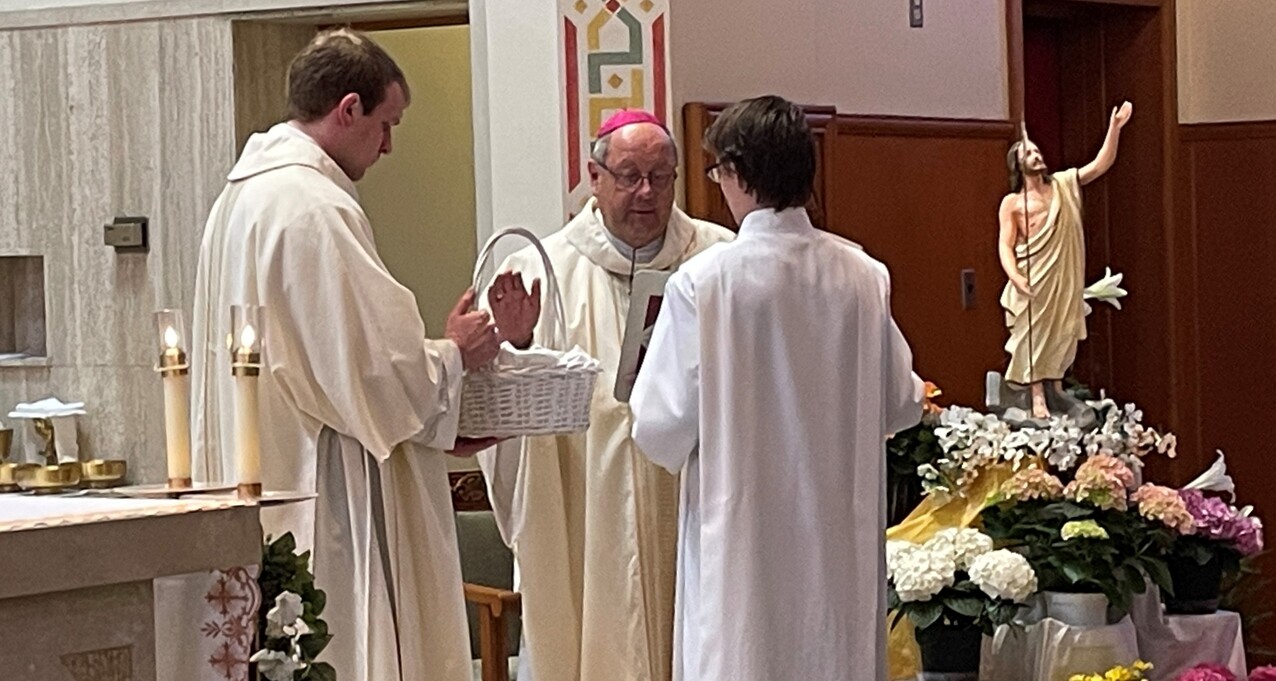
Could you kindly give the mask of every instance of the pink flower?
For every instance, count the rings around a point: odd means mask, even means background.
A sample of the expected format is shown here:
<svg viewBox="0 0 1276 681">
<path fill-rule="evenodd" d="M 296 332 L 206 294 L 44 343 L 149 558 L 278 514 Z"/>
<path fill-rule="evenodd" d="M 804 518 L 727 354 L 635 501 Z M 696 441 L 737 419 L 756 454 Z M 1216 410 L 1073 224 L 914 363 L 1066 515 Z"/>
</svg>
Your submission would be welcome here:
<svg viewBox="0 0 1276 681">
<path fill-rule="evenodd" d="M 1133 485 L 1134 479 L 1133 473 L 1127 465 L 1110 454 L 1098 454 L 1090 457 L 1078 468 L 1075 480 L 1064 489 L 1065 498 L 1077 502 L 1089 503 L 1102 509 L 1113 509 L 1123 511 L 1127 508 L 1127 489 Z"/>
<path fill-rule="evenodd" d="M 1062 483 L 1058 478 L 1043 470 L 1035 467 L 1029 467 L 1018 472 L 1001 486 L 1000 491 L 1004 497 L 1022 502 L 1037 500 L 1055 500 L 1062 496 L 1064 488 Z"/>
<path fill-rule="evenodd" d="M 1159 521 L 1179 534 L 1190 535 L 1196 531 L 1195 522 L 1182 497 L 1174 490 L 1166 487 L 1154 485 L 1149 483 L 1142 486 L 1131 496 L 1131 500 L 1137 503 L 1140 514 L 1146 519 Z"/>
<path fill-rule="evenodd" d="M 1176 681 L 1238 681 L 1236 676 L 1228 669 L 1219 665 L 1207 664 L 1202 664 L 1188 671 L 1177 677 Z M 1250 681 L 1254 681 L 1252 676 Z"/>
<path fill-rule="evenodd" d="M 1242 555 L 1251 556 L 1261 552 L 1264 546 L 1261 521 L 1256 517 L 1245 515 L 1219 498 L 1205 496 L 1198 490 L 1181 490 L 1180 494 L 1188 511 L 1192 516 L 1196 525 L 1196 535 L 1217 541 L 1232 544 Z"/>
<path fill-rule="evenodd" d="M 1265 666 L 1252 670 L 1249 677 L 1249 681 L 1276 681 L 1276 667 L 1270 666 Z"/>
</svg>

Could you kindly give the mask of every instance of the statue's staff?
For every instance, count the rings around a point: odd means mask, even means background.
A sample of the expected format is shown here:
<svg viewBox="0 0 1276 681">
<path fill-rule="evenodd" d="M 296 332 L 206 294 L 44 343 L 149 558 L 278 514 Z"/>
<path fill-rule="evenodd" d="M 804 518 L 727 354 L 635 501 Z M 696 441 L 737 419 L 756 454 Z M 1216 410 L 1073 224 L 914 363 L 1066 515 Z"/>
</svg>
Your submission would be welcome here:
<svg viewBox="0 0 1276 681">
<path fill-rule="evenodd" d="M 1030 230 L 1028 204 L 1028 183 L 1026 179 L 1025 165 L 1028 139 L 1025 120 L 1021 120 L 1020 128 L 1019 157 L 1019 169 L 1023 201 L 1022 205 L 1023 219 L 1023 231 L 1025 274 L 1028 281 L 1027 308 L 1028 315 L 1029 385 L 1035 382 L 1035 353 L 1033 347 L 1033 300 L 1031 264 Z"/>
</svg>

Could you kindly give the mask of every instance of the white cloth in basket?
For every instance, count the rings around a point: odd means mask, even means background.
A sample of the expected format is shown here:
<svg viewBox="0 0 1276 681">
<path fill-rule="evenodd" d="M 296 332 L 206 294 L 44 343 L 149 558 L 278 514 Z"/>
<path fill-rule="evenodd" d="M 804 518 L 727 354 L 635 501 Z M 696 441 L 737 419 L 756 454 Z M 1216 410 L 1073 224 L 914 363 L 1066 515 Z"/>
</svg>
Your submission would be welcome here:
<svg viewBox="0 0 1276 681">
<path fill-rule="evenodd" d="M 490 368 L 491 370 L 506 371 L 539 368 L 555 368 L 584 371 L 597 370 L 601 368 L 600 362 L 577 346 L 566 352 L 553 350 L 539 345 L 533 345 L 527 349 L 518 349 L 508 344 L 504 344 Z"/>
</svg>

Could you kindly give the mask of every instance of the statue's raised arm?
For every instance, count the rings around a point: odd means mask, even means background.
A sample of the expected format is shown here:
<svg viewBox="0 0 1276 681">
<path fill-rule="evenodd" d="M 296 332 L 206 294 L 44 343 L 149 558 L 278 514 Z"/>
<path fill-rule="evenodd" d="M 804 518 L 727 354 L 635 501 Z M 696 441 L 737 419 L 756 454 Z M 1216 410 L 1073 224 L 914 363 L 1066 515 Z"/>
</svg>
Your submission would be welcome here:
<svg viewBox="0 0 1276 681">
<path fill-rule="evenodd" d="M 1081 168 L 1079 172 L 1079 181 L 1082 186 L 1087 185 L 1104 175 L 1115 163 L 1118 151 L 1121 130 L 1132 117 L 1132 104 L 1127 101 L 1118 107 L 1114 108 L 1110 117 L 1110 123 L 1103 143 L 1095 159 Z"/>
</svg>

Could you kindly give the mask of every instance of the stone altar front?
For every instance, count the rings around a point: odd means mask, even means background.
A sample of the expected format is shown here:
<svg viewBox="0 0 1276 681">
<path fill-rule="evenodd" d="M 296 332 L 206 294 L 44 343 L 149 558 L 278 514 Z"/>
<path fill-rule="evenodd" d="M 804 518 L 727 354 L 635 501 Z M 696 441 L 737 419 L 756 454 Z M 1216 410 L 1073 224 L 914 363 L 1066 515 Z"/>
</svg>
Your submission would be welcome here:
<svg viewBox="0 0 1276 681">
<path fill-rule="evenodd" d="M 154 579 L 260 564 L 262 538 L 257 506 L 229 500 L 141 500 L 85 497 L 37 497 L 0 495 L 0 643 L 0 670 L 5 681 L 157 681 L 171 678 L 157 667 Z M 161 641 L 174 641 L 173 637 L 161 631 Z"/>
</svg>

